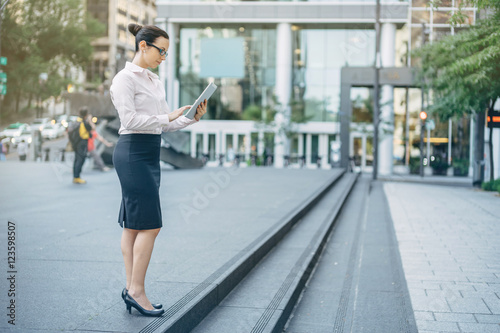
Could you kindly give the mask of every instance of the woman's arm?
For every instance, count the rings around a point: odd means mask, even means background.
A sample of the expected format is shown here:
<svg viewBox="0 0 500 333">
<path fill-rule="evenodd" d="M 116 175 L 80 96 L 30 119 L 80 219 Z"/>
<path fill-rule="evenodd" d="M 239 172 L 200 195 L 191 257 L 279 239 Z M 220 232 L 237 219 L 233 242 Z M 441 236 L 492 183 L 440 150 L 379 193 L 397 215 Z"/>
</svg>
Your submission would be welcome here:
<svg viewBox="0 0 500 333">
<path fill-rule="evenodd" d="M 118 112 L 121 123 L 124 128 L 128 130 L 153 130 L 160 127 L 165 126 L 178 117 L 179 115 L 174 112 L 169 114 L 157 115 L 138 114 L 135 108 L 135 89 L 133 79 L 125 74 L 120 76 L 116 76 L 110 89 L 110 92 L 113 103 Z"/>
<path fill-rule="evenodd" d="M 186 127 L 199 121 L 206 112 L 206 108 L 207 102 L 206 100 L 198 106 L 196 114 L 192 120 L 184 116 L 183 115 L 179 117 L 174 121 L 165 126 L 161 129 L 165 132 L 169 131 L 170 132 L 176 131 Z M 177 110 L 173 112 L 175 112 L 182 109 L 182 113 L 183 112 L 192 106 L 185 106 Z"/>
</svg>

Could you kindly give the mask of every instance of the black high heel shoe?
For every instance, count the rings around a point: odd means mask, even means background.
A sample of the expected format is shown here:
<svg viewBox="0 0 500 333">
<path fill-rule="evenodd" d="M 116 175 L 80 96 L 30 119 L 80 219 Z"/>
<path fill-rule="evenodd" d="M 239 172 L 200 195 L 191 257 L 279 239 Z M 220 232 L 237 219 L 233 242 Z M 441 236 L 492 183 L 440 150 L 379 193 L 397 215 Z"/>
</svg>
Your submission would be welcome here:
<svg viewBox="0 0 500 333">
<path fill-rule="evenodd" d="M 125 301 L 125 297 L 128 291 L 125 287 L 122 291 L 122 292 L 121 296 L 124 301 Z M 162 304 L 158 303 L 159 304 L 152 304 L 152 306 L 156 309 L 160 309 L 162 308 Z"/>
<path fill-rule="evenodd" d="M 127 306 L 127 309 L 131 315 L 131 308 L 133 307 L 141 313 L 142 315 L 147 316 L 159 317 L 160 316 L 164 313 L 164 309 L 147 310 L 145 309 L 141 306 L 127 293 L 124 300 Z"/>
</svg>

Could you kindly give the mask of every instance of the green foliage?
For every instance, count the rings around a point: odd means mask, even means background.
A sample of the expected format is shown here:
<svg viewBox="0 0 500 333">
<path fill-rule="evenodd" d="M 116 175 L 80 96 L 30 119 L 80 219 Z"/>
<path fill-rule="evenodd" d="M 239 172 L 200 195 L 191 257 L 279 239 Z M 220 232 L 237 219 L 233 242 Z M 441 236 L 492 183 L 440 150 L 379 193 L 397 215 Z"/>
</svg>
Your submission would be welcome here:
<svg viewBox="0 0 500 333">
<path fill-rule="evenodd" d="M 488 191 L 496 191 L 500 192 L 499 190 L 500 184 L 500 178 L 492 181 L 484 182 L 483 182 L 481 186 L 483 190 Z"/>
<path fill-rule="evenodd" d="M 440 175 L 446 175 L 447 169 L 449 165 L 448 165 L 446 160 L 441 157 L 442 156 L 436 155 L 434 161 L 433 161 L 430 162 L 430 166 L 433 170 L 433 174 Z"/>
<path fill-rule="evenodd" d="M 273 108 L 269 106 L 264 108 L 264 115 L 260 106 L 253 104 L 251 105 L 250 105 L 243 111 L 242 115 L 242 119 L 244 120 L 261 121 L 267 124 L 268 124 L 274 120 L 274 117 L 276 112 Z"/>
<path fill-rule="evenodd" d="M 469 166 L 469 160 L 467 159 L 455 159 L 452 161 L 452 165 L 454 169 L 454 175 L 457 176 L 465 176 L 468 174 Z"/>
<path fill-rule="evenodd" d="M 91 43 L 92 39 L 102 33 L 103 29 L 102 25 L 87 15 L 82 0 L 54 0 L 50 1 L 40 0 L 11 0 L 5 8 L 4 17 L 1 28 L 2 44 L 2 56 L 8 57 L 8 65 L 3 68 L 8 74 L 8 91 L 5 105 L 11 105 L 8 111 L 19 110 L 18 100 L 23 99 L 41 98 L 45 99 L 51 96 L 59 96 L 61 92 L 72 79 L 67 74 L 72 69 L 82 68 L 91 61 L 93 50 Z M 40 81 L 39 77 L 41 73 L 48 73 L 48 78 L 47 82 Z"/>
<path fill-rule="evenodd" d="M 411 174 L 419 174 L 420 170 L 420 158 L 418 157 L 410 157 L 409 161 L 410 173 Z"/>
<path fill-rule="evenodd" d="M 489 108 L 500 94 L 500 82 L 498 78 L 500 74 L 500 26 L 492 21 L 480 21 L 477 25 L 454 36 L 449 36 L 438 42 L 429 44 L 414 52 L 414 56 L 421 58 L 421 68 L 417 74 L 420 83 L 425 89 L 433 91 L 433 103 L 428 110 L 442 120 L 446 120 L 452 117 L 475 112 L 481 112 Z"/>
</svg>

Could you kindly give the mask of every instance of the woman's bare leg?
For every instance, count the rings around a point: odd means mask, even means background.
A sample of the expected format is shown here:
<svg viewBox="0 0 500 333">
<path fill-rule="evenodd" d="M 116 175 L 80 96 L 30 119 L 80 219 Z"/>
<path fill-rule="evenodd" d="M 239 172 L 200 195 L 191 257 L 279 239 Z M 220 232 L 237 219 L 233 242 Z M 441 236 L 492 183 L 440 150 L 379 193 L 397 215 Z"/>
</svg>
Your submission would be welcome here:
<svg viewBox="0 0 500 333">
<path fill-rule="evenodd" d="M 161 228 L 156 229 L 144 230 L 138 230 L 133 247 L 133 258 L 131 279 L 128 294 L 140 305 L 147 310 L 152 310 L 154 309 L 146 296 L 144 283 L 147 270 L 153 249 L 155 240 Z"/>
<path fill-rule="evenodd" d="M 135 230 L 126 228 L 123 228 L 123 231 L 121 241 L 121 248 L 125 266 L 126 276 L 126 287 L 127 291 L 130 287 L 130 284 L 132 279 L 133 263 L 133 250 L 135 241 L 139 230 Z"/>
</svg>

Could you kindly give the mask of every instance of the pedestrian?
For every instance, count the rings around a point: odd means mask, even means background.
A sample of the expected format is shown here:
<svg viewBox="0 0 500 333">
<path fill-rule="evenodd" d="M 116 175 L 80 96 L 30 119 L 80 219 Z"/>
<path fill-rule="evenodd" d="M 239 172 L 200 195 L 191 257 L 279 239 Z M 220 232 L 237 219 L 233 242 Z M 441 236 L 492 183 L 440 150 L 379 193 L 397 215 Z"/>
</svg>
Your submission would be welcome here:
<svg viewBox="0 0 500 333">
<path fill-rule="evenodd" d="M 92 115 L 88 111 L 86 107 L 82 107 L 79 112 L 80 118 L 77 120 L 79 124 L 76 135 L 78 140 L 74 140 L 74 144 L 73 147 L 75 154 L 73 169 L 73 183 L 78 184 L 84 184 L 87 182 L 80 177 L 83 165 L 85 161 L 87 153 L 88 139 L 92 136 L 91 132 L 92 128 L 90 124 L 92 121 Z"/>
<path fill-rule="evenodd" d="M 93 158 L 94 162 L 94 168 L 103 171 L 108 171 L 111 169 L 105 165 L 100 155 L 97 151 L 95 147 L 95 141 L 96 139 L 101 142 L 108 147 L 112 147 L 114 145 L 108 141 L 100 135 L 96 130 L 95 124 L 91 121 L 92 130 L 91 132 L 92 136 L 88 140 L 88 147 L 87 145 L 89 155 Z"/>
<path fill-rule="evenodd" d="M 17 149 L 17 150 L 20 161 L 26 161 L 28 146 L 25 140 L 24 139 L 18 144 Z"/>
<path fill-rule="evenodd" d="M 7 148 L 6 145 L 2 142 L 4 138 L 5 137 L 0 137 L 0 161 L 5 161 L 6 159 Z"/>
<path fill-rule="evenodd" d="M 121 124 L 119 131 L 120 136 L 113 153 L 113 162 L 122 188 L 122 198 L 118 222 L 123 229 L 121 241 L 121 248 L 124 260 L 126 275 L 126 286 L 122 292 L 122 297 L 130 313 L 132 306 L 145 316 L 161 316 L 164 311 L 161 304 L 152 305 L 146 294 L 144 283 L 155 240 L 162 226 L 162 218 L 159 195 L 160 177 L 161 173 L 159 162 L 161 139 L 161 131 L 175 131 L 197 122 L 206 112 L 206 100 L 198 106 L 194 119 L 189 119 L 182 114 L 191 106 L 185 106 L 170 112 L 165 99 L 165 91 L 159 77 L 146 68 L 156 68 L 166 59 L 169 46 L 169 35 L 158 27 L 150 25 L 143 26 L 129 23 L 128 29 L 135 37 L 135 55 L 132 62 L 127 62 L 124 68 L 114 77 L 110 90 L 112 101 L 118 113 Z"/>
</svg>

